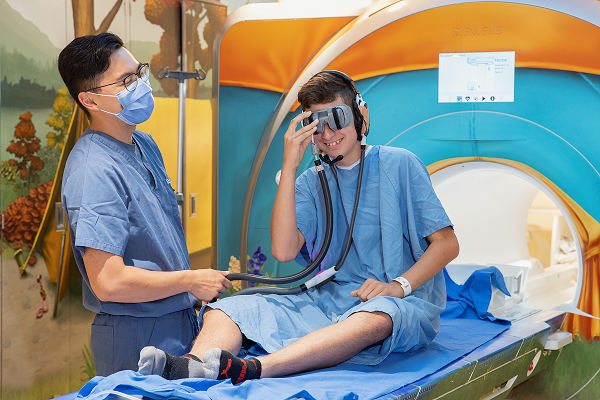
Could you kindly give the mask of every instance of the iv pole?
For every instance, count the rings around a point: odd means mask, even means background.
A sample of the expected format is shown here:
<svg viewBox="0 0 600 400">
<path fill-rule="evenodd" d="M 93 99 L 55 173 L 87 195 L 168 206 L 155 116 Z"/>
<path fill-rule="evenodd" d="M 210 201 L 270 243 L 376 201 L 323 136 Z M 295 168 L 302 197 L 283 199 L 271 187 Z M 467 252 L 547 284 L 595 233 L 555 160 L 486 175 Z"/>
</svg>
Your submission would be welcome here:
<svg viewBox="0 0 600 400">
<path fill-rule="evenodd" d="M 206 72 L 201 69 L 196 69 L 195 72 L 185 72 L 183 70 L 187 64 L 186 45 L 186 33 L 185 24 L 186 6 L 185 1 L 181 1 L 181 44 L 180 48 L 181 62 L 181 71 L 169 71 L 168 66 L 158 71 L 157 75 L 158 79 L 171 78 L 178 79 L 179 87 L 178 141 L 177 176 L 176 198 L 185 233 L 185 219 L 183 213 L 184 195 L 183 191 L 184 183 L 184 171 L 185 155 L 184 151 L 185 133 L 185 125 L 186 87 L 185 80 L 189 79 L 204 80 L 206 77 Z"/>
</svg>

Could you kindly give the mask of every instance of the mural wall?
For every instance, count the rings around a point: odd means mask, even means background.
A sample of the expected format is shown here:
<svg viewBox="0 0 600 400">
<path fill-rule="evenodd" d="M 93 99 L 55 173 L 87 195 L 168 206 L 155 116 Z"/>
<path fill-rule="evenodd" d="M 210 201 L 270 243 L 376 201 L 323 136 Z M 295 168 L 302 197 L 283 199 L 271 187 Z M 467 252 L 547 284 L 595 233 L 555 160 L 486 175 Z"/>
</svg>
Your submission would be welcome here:
<svg viewBox="0 0 600 400">
<path fill-rule="evenodd" d="M 61 231 L 60 224 L 66 225 L 61 212 L 54 214 L 55 202 L 60 201 L 61 167 L 78 133 L 75 124 L 69 132 L 72 116 L 72 102 L 57 70 L 56 59 L 61 49 L 75 37 L 109 31 L 119 35 L 138 61 L 151 63 L 151 82 L 156 100 L 155 112 L 150 120 L 137 128 L 153 135 L 163 154 L 169 175 L 174 182 L 177 174 L 178 87 L 175 79 L 157 80 L 157 73 L 161 68 L 180 69 L 180 0 L 44 0 L 0 0 L 0 209 L 3 225 L 0 247 L 0 399 L 47 399 L 77 390 L 96 373 L 89 348 L 90 327 L 94 314 L 83 308 L 81 298 L 81 277 L 72 259 L 69 237 Z M 187 170 L 191 171 L 183 194 L 197 193 L 197 209 L 209 211 L 191 216 L 187 204 L 184 213 L 189 252 L 209 255 L 210 241 L 210 194 L 211 114 L 210 107 L 212 63 L 212 44 L 219 26 L 227 14 L 227 7 L 218 2 L 186 0 L 187 71 L 201 68 L 208 73 L 207 80 L 188 82 L 186 151 L 191 155 L 204 150 L 206 158 L 188 157 Z M 210 267 L 210 259 L 196 258 L 195 268 Z"/>
</svg>

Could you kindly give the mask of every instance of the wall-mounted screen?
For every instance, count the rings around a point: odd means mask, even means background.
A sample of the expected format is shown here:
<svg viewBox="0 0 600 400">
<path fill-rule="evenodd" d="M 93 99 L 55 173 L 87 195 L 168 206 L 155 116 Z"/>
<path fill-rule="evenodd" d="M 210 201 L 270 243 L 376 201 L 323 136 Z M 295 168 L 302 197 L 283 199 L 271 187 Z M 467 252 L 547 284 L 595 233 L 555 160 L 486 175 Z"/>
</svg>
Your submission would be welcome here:
<svg viewBox="0 0 600 400">
<path fill-rule="evenodd" d="M 506 52 L 451 53 L 439 53 L 439 82 L 438 99 L 439 103 L 458 102 L 474 102 L 478 103 L 485 102 L 514 102 L 514 81 L 515 51 Z"/>
</svg>

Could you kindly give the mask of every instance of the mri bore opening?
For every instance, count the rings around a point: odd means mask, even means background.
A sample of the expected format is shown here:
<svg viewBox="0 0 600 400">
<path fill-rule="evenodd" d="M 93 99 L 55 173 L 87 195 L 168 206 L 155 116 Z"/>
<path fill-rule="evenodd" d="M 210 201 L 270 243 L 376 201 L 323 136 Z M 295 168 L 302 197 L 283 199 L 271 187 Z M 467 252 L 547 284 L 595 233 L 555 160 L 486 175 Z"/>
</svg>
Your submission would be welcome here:
<svg viewBox="0 0 600 400">
<path fill-rule="evenodd" d="M 582 276 L 581 253 L 572 223 L 552 193 L 539 182 L 517 169 L 488 162 L 469 162 L 450 166 L 434 173 L 431 177 L 434 188 L 453 223 L 460 246 L 460 254 L 452 264 L 511 265 L 526 267 L 528 271 L 525 283 L 526 294 L 522 306 L 538 309 L 549 309 L 563 304 L 577 301 L 579 297 L 578 278 Z"/>
</svg>

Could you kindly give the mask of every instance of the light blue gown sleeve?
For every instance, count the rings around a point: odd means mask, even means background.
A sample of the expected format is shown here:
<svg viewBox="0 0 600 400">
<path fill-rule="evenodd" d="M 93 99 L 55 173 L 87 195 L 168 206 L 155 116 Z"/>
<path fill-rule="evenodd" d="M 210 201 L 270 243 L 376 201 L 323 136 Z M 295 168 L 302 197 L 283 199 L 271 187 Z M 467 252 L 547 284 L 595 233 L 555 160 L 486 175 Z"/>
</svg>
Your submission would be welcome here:
<svg viewBox="0 0 600 400">
<path fill-rule="evenodd" d="M 402 256 L 394 246 L 386 246 L 385 237 L 393 232 L 401 236 L 410 250 L 412 263 L 419 259 L 427 248 L 428 244 L 425 238 L 440 229 L 452 225 L 431 184 L 429 173 L 420 159 L 412 153 L 404 149 L 392 148 L 382 148 L 380 168 L 381 168 L 380 183 L 382 189 L 380 211 L 382 215 L 382 221 L 394 221 L 402 225 L 400 230 L 390 226 L 382 226 L 384 242 L 384 254 L 390 257 Z"/>
<path fill-rule="evenodd" d="M 433 188 L 431 183 L 430 176 L 423 162 L 413 154 L 411 153 L 407 160 L 408 168 L 410 172 L 410 180 L 407 188 L 407 192 L 411 197 L 411 201 L 409 204 L 409 214 L 414 215 L 414 222 L 417 236 L 424 250 L 427 246 L 423 239 L 442 228 L 452 225 Z"/>
</svg>

